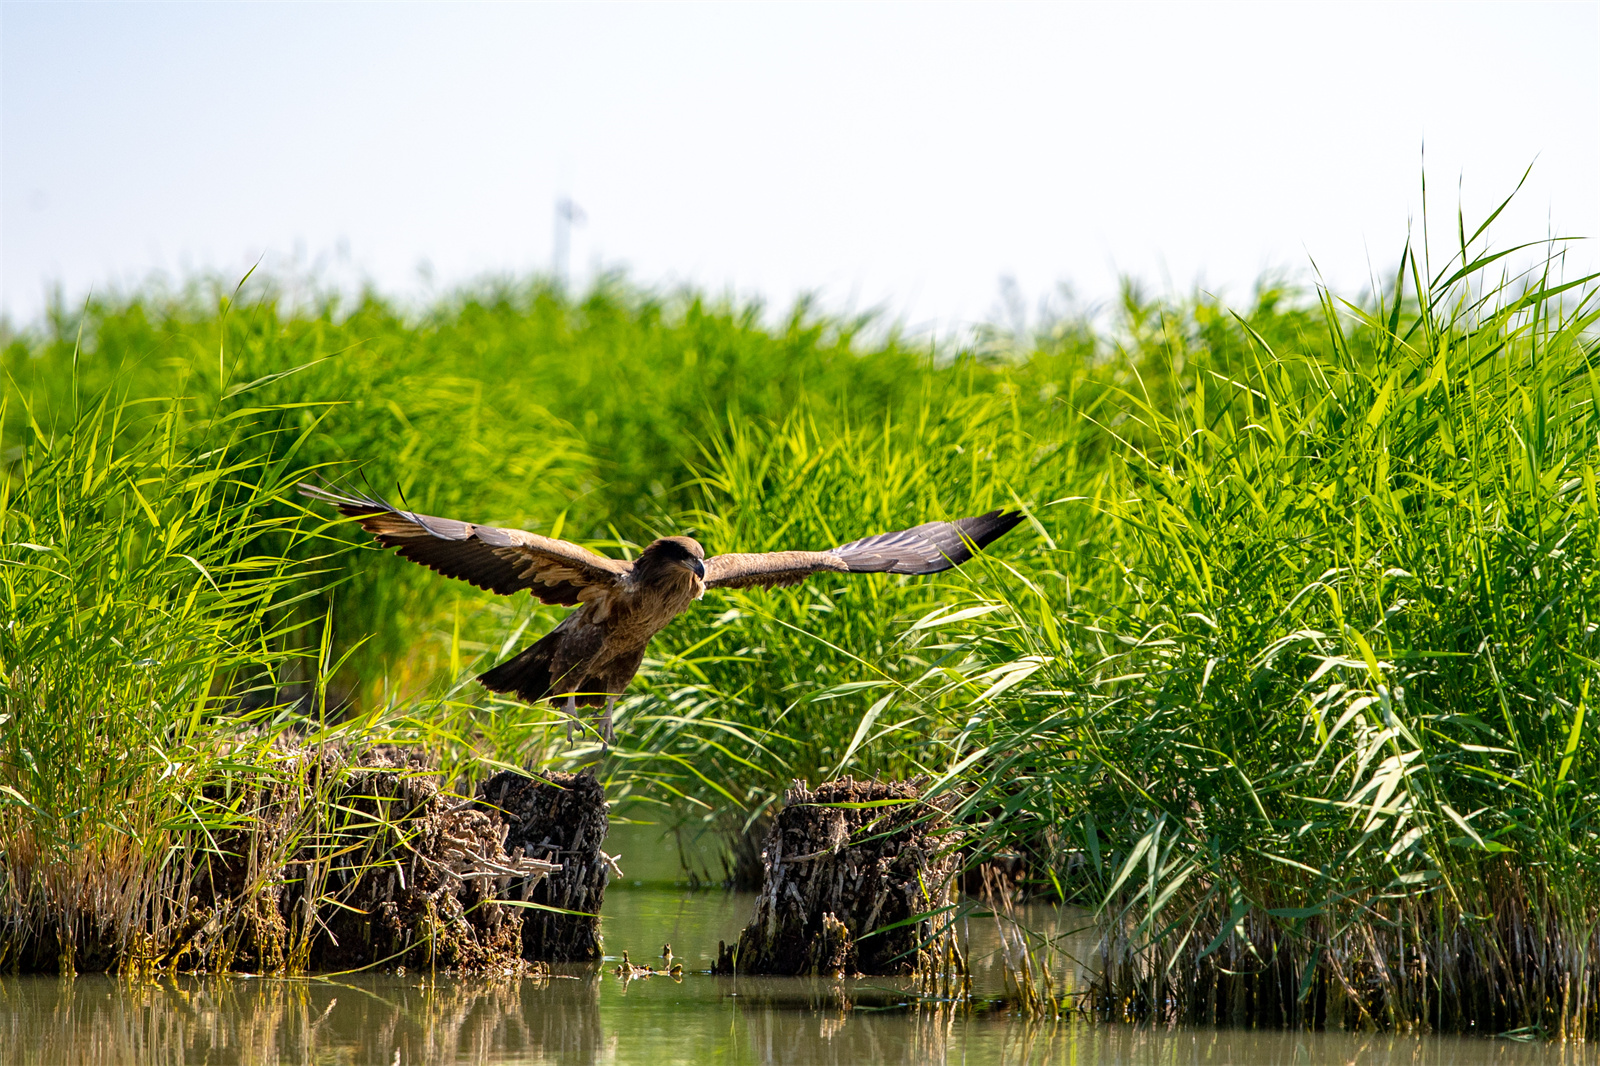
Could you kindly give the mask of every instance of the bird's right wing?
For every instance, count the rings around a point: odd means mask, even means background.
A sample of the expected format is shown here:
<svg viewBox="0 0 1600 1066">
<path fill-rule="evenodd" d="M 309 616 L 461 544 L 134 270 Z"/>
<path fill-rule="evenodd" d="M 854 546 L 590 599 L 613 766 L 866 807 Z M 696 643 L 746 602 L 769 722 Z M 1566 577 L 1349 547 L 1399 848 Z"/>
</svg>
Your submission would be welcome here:
<svg viewBox="0 0 1600 1066">
<path fill-rule="evenodd" d="M 972 557 L 972 547 L 982 548 L 1021 522 L 1022 514 L 997 511 L 952 522 L 931 522 L 908 529 L 870 536 L 823 552 L 791 551 L 745 554 L 735 553 L 713 556 L 705 561 L 706 588 L 779 587 L 795 584 L 818 572 L 865 573 L 882 572 L 919 575 L 937 573 L 962 564 Z"/>
<path fill-rule="evenodd" d="M 358 495 L 341 495 L 313 485 L 300 484 L 301 494 L 337 507 L 345 515 L 356 518 L 383 546 L 397 548 L 397 553 L 445 575 L 503 595 L 526 589 L 545 603 L 572 606 L 620 589 L 623 577 L 632 570 L 631 563 L 604 557 L 572 543 L 520 530 L 481 525 L 400 510 L 380 499 Z"/>
</svg>

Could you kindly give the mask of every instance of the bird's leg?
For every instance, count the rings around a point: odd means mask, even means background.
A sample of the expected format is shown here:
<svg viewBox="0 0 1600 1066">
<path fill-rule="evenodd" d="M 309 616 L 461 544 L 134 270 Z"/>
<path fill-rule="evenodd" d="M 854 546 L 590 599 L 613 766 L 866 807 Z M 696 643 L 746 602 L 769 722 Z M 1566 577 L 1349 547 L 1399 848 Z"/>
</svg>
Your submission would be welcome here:
<svg viewBox="0 0 1600 1066">
<path fill-rule="evenodd" d="M 563 707 L 563 712 L 567 715 L 566 730 L 566 736 L 569 747 L 573 742 L 573 738 L 577 717 L 577 711 L 576 694 L 569 694 Z"/>
<path fill-rule="evenodd" d="M 600 727 L 604 745 L 608 746 L 614 742 L 614 731 L 612 721 L 613 709 L 619 697 L 615 694 L 608 694 L 601 718 Z"/>
</svg>

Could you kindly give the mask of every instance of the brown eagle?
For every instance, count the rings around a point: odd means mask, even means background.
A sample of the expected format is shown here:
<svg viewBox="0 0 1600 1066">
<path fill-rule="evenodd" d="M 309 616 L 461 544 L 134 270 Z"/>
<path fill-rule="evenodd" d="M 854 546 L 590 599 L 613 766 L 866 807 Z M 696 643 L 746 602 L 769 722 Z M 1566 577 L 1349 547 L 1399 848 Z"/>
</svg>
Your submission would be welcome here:
<svg viewBox="0 0 1600 1066">
<path fill-rule="evenodd" d="M 652 541 L 633 562 L 605 557 L 572 543 L 527 532 L 417 514 L 372 497 L 340 494 L 302 483 L 302 494 L 335 506 L 404 557 L 503 596 L 526 589 L 544 603 L 578 607 L 540 640 L 477 678 L 489 690 L 513 694 L 531 703 L 562 700 L 571 725 L 579 706 L 604 706 L 599 729 L 607 743 L 612 739 L 611 714 L 615 703 L 639 668 L 648 641 L 709 589 L 793 586 L 814 573 L 934 574 L 961 564 L 1020 522 L 1022 514 L 997 511 L 952 522 L 939 521 L 868 537 L 823 551 L 794 551 L 706 556 L 700 544 L 688 536 L 669 536 Z"/>
</svg>

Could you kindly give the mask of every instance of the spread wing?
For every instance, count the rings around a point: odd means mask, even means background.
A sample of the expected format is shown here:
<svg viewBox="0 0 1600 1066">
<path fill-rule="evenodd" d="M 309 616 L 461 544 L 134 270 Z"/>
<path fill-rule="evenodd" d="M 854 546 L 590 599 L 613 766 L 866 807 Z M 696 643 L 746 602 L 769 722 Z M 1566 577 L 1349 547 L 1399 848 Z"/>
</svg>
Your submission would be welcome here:
<svg viewBox="0 0 1600 1066">
<path fill-rule="evenodd" d="M 706 588 L 779 587 L 796 584 L 812 574 L 822 572 L 924 574 L 937 573 L 962 564 L 972 557 L 972 550 L 988 545 L 1020 522 L 1022 514 L 997 511 L 952 522 L 930 522 L 909 529 L 870 536 L 823 552 L 789 551 L 767 553 L 718 555 L 704 561 Z"/>
<path fill-rule="evenodd" d="M 313 485 L 300 484 L 301 494 L 335 506 L 345 515 L 356 518 L 385 547 L 396 547 L 397 553 L 445 575 L 503 595 L 526 589 L 545 603 L 572 606 L 615 589 L 632 567 L 628 562 L 604 557 L 572 543 L 519 530 L 480 525 L 399 510 L 380 499 L 358 495 L 341 495 Z"/>
</svg>

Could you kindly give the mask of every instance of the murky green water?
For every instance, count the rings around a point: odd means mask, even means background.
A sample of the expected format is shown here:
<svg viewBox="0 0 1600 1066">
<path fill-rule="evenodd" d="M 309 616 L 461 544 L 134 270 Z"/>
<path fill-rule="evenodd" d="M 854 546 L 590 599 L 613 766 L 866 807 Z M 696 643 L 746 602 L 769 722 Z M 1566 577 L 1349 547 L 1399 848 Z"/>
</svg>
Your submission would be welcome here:
<svg viewBox="0 0 1600 1066">
<path fill-rule="evenodd" d="M 661 977 L 623 982 L 607 965 L 562 968 L 550 979 L 450 979 L 420 974 L 303 979 L 200 978 L 133 984 L 107 977 L 0 979 L 0 1059 L 18 1064 L 205 1063 L 210 1064 L 635 1063 L 639 1064 L 790 1063 L 1096 1063 L 1139 1064 L 1230 1063 L 1514 1064 L 1600 1062 L 1593 1051 L 1490 1040 L 1234 1031 L 1146 1031 L 1074 1020 L 1038 1025 L 997 1013 L 960 1015 L 908 1007 L 902 982 L 880 979 L 845 982 L 714 977 L 691 973 L 680 982 Z M 710 968 L 719 939 L 732 940 L 751 912 L 751 897 L 615 885 L 606 898 L 604 929 L 607 951 L 653 962 L 666 940 L 690 970 Z M 975 923 L 970 933 L 979 986 L 998 979 L 981 957 L 993 944 L 992 931 Z M 1070 934 L 1077 917 L 1038 910 L 1030 920 L 1058 931 L 1069 950 L 1088 946 Z M 1064 960 L 1061 977 L 1070 980 L 1073 965 Z"/>
</svg>

